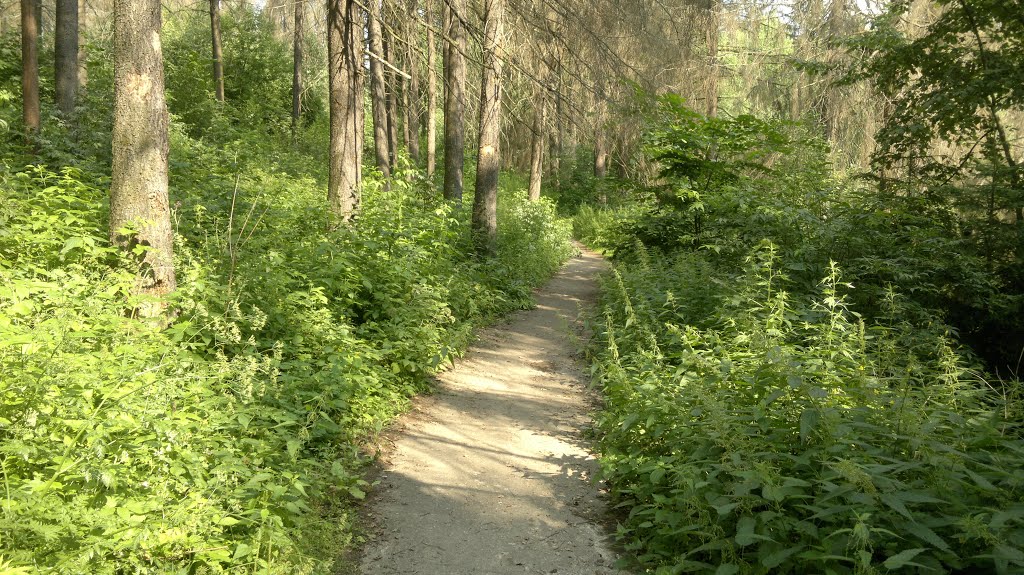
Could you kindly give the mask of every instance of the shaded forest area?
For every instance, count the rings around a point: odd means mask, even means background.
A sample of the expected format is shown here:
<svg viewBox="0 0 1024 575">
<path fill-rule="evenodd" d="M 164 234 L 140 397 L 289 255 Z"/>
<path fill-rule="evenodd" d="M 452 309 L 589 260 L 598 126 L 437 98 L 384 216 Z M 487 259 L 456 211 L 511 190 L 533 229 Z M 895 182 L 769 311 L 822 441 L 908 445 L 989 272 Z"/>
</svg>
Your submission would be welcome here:
<svg viewBox="0 0 1024 575">
<path fill-rule="evenodd" d="M 613 259 L 587 355 L 607 403 L 598 419 L 598 446 L 630 568 L 658 573 L 1015 573 L 1024 569 L 1024 449 L 1019 371 L 1024 350 L 1024 192 L 1020 167 L 1024 113 L 1024 4 L 1019 0 L 598 0 L 265 0 L 0 0 L 0 573 L 329 573 L 344 566 L 344 552 L 360 542 L 353 506 L 371 488 L 360 474 L 381 431 L 471 341 L 473 329 L 531 303 L 531 293 L 573 253 L 572 235 Z"/>
</svg>

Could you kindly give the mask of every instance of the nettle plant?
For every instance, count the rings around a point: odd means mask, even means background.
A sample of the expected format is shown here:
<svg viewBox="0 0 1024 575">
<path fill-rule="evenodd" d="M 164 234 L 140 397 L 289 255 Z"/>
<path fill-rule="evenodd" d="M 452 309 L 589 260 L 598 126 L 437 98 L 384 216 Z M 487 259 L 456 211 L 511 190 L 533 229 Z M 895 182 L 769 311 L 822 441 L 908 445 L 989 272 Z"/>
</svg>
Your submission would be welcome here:
<svg viewBox="0 0 1024 575">
<path fill-rule="evenodd" d="M 653 266 L 645 256 L 620 266 L 604 288 L 605 323 L 596 371 L 609 402 L 600 422 L 604 474 L 624 515 L 620 532 L 641 563 L 659 573 L 758 573 L 1019 572 L 1024 566 L 1024 445 L 1010 405 L 989 391 L 956 353 L 947 337 L 918 332 L 901 322 L 900 297 L 889 296 L 890 320 L 867 325 L 848 307 L 840 272 L 834 264 L 813 296 L 792 295 L 775 246 L 767 243 L 752 253 L 742 274 L 730 275 L 707 264 L 703 255 L 679 253 L 674 261 Z"/>
</svg>

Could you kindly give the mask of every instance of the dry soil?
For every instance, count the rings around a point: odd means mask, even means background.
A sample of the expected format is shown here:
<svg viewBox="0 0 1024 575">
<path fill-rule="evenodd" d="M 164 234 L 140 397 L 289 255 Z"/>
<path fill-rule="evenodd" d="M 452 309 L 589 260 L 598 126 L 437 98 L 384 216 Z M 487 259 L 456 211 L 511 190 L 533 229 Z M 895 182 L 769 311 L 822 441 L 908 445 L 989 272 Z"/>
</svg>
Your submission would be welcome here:
<svg viewBox="0 0 1024 575">
<path fill-rule="evenodd" d="M 607 529 L 607 511 L 593 478 L 597 465 L 582 436 L 595 401 L 576 358 L 581 330 L 581 312 L 593 304 L 597 293 L 596 277 L 606 264 L 599 256 L 586 251 L 566 264 L 558 275 L 536 294 L 537 308 L 514 315 L 508 323 L 481 332 L 479 341 L 453 369 L 440 375 L 437 393 L 419 400 L 411 413 L 403 420 L 367 512 L 375 534 L 362 553 L 361 570 L 364 575 L 500 575 L 525 574 L 601 575 L 619 572 L 612 567 L 616 558 Z"/>
</svg>

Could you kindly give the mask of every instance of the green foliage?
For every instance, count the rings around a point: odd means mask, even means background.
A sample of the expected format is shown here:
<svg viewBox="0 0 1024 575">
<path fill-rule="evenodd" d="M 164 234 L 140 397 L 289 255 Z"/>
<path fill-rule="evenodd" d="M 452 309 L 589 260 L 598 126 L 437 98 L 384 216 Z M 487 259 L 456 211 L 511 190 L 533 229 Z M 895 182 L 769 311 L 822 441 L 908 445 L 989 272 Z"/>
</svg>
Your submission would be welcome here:
<svg viewBox="0 0 1024 575">
<path fill-rule="evenodd" d="M 786 260 L 768 243 L 752 253 L 741 272 L 716 266 L 708 255 L 682 253 L 653 265 L 645 256 L 619 266 L 604 288 L 606 325 L 598 337 L 597 376 L 609 402 L 600 422 L 603 471 L 621 508 L 628 513 L 620 530 L 643 564 L 662 573 L 776 573 L 780 572 L 867 573 L 935 571 L 1011 573 L 1024 568 L 1024 450 L 1020 448 L 1019 404 L 1009 404 L 986 388 L 954 351 L 946 334 L 920 332 L 901 320 L 901 298 L 890 293 L 888 319 L 867 325 L 850 310 L 843 292 L 849 289 L 833 265 L 814 296 L 797 294 L 779 266 Z"/>
<path fill-rule="evenodd" d="M 580 209 L 573 223 L 579 238 L 614 250 L 616 269 L 603 286 L 604 322 L 593 342 L 594 372 L 608 399 L 599 423 L 604 475 L 623 514 L 620 535 L 643 566 L 657 573 L 758 573 L 1017 572 L 1024 569 L 1024 452 L 1021 441 L 1024 413 L 1019 381 L 990 383 L 943 319 L 963 320 L 958 311 L 984 318 L 1012 312 L 1019 301 L 963 233 L 957 208 L 928 196 L 879 194 L 862 181 L 844 181 L 830 175 L 826 147 L 797 126 L 726 120 L 712 122 L 669 101 L 652 118 L 649 153 L 663 165 L 662 179 L 628 206 L 612 210 Z"/>
<path fill-rule="evenodd" d="M 745 172 L 774 173 L 765 163 L 771 156 L 788 151 L 788 139 L 776 123 L 764 121 L 748 114 L 728 119 L 706 116 L 687 107 L 683 99 L 674 94 L 666 94 L 658 99 L 655 118 L 651 122 L 653 127 L 646 135 L 647 154 L 661 166 L 661 175 L 677 187 L 684 183 L 689 192 L 696 194 L 696 201 L 700 201 L 700 194 L 738 181 Z"/>
<path fill-rule="evenodd" d="M 126 318 L 133 304 L 134 270 L 107 241 L 107 177 L 103 157 L 89 156 L 77 169 L 13 168 L 18 159 L 0 155 L 0 472 L 0 572 L 97 573 L 331 573 L 333 560 L 353 539 L 352 501 L 365 497 L 368 486 L 358 473 L 366 458 L 362 449 L 406 405 L 409 396 L 430 386 L 430 376 L 463 351 L 475 327 L 530 303 L 532 287 L 546 279 L 571 252 L 568 223 L 557 219 L 551 203 L 528 203 L 520 190 L 501 190 L 499 256 L 492 262 L 469 257 L 468 210 L 454 208 L 415 170 L 398 174 L 388 191 L 371 172 L 365 180 L 363 211 L 355 225 L 328 231 L 323 134 L 317 123 L 294 145 L 256 111 L 241 104 L 218 120 L 232 129 L 199 139 L 196 126 L 173 121 L 171 139 L 171 192 L 179 289 L 171 303 L 175 319 L 168 327 Z M 100 64 L 85 96 L 90 106 L 109 86 L 108 65 Z M 234 115 L 252 112 L 253 124 L 230 124 Z M 108 119 L 101 115 L 88 121 L 99 131 Z"/>
<path fill-rule="evenodd" d="M 1014 118 L 1024 107 L 1024 23 L 1019 2 L 996 0 L 939 0 L 932 19 L 907 26 L 911 3 L 903 0 L 891 3 L 877 20 L 874 30 L 846 42 L 855 63 L 847 73 L 847 81 L 869 80 L 889 103 L 883 125 L 876 136 L 879 145 L 873 157 L 873 179 L 879 182 L 879 191 L 900 206 L 908 197 L 927 214 L 942 213 L 931 225 L 936 234 L 959 239 L 959 253 L 976 262 L 984 277 L 979 295 L 964 297 L 946 284 L 936 286 L 955 293 L 940 303 L 963 336 L 996 370 L 1019 372 L 1024 330 L 1017 319 L 1024 310 L 1024 274 L 1020 273 L 1024 250 L 1024 179 L 1019 161 L 1018 130 Z"/>
</svg>

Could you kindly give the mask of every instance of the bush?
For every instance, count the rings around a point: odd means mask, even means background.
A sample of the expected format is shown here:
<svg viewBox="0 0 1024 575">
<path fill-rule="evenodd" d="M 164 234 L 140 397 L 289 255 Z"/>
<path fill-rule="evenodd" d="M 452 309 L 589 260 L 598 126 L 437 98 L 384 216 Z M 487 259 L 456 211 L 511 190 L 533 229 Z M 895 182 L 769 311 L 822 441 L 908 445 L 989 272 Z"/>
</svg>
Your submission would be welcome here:
<svg viewBox="0 0 1024 575">
<path fill-rule="evenodd" d="M 925 333 L 902 321 L 901 298 L 889 292 L 887 318 L 867 325 L 848 307 L 838 269 L 833 266 L 814 296 L 792 295 L 777 248 L 769 244 L 752 253 L 740 274 L 710 264 L 706 256 L 684 253 L 654 265 L 641 254 L 633 264 L 621 264 L 603 288 L 606 325 L 595 341 L 598 379 L 609 402 L 600 420 L 603 471 L 619 507 L 628 512 L 619 531 L 644 565 L 660 572 L 751 573 L 1016 572 L 1024 567 L 1024 451 L 1021 447 L 1021 404 L 994 393 L 956 353 L 946 332 Z"/>
<path fill-rule="evenodd" d="M 82 169 L 12 168 L 0 162 L 0 458 L 5 486 L 0 527 L 0 570 L 26 567 L 52 573 L 328 573 L 336 556 L 352 539 L 350 500 L 365 497 L 361 448 L 406 406 L 409 396 L 431 385 L 429 376 L 464 350 L 474 328 L 530 301 L 530 288 L 547 278 L 570 252 L 567 223 L 556 219 L 550 203 L 528 204 L 520 191 L 501 190 L 499 258 L 489 263 L 469 257 L 468 211 L 447 206 L 419 175 L 399 174 L 389 192 L 371 175 L 366 179 L 364 209 L 355 225 L 328 231 L 322 166 L 317 158 L 261 132 L 233 132 L 237 139 L 210 146 L 173 125 L 171 186 L 179 289 L 172 302 L 176 318 L 167 329 L 126 318 L 135 281 L 132 268 L 107 241 L 106 175 Z"/>
</svg>

